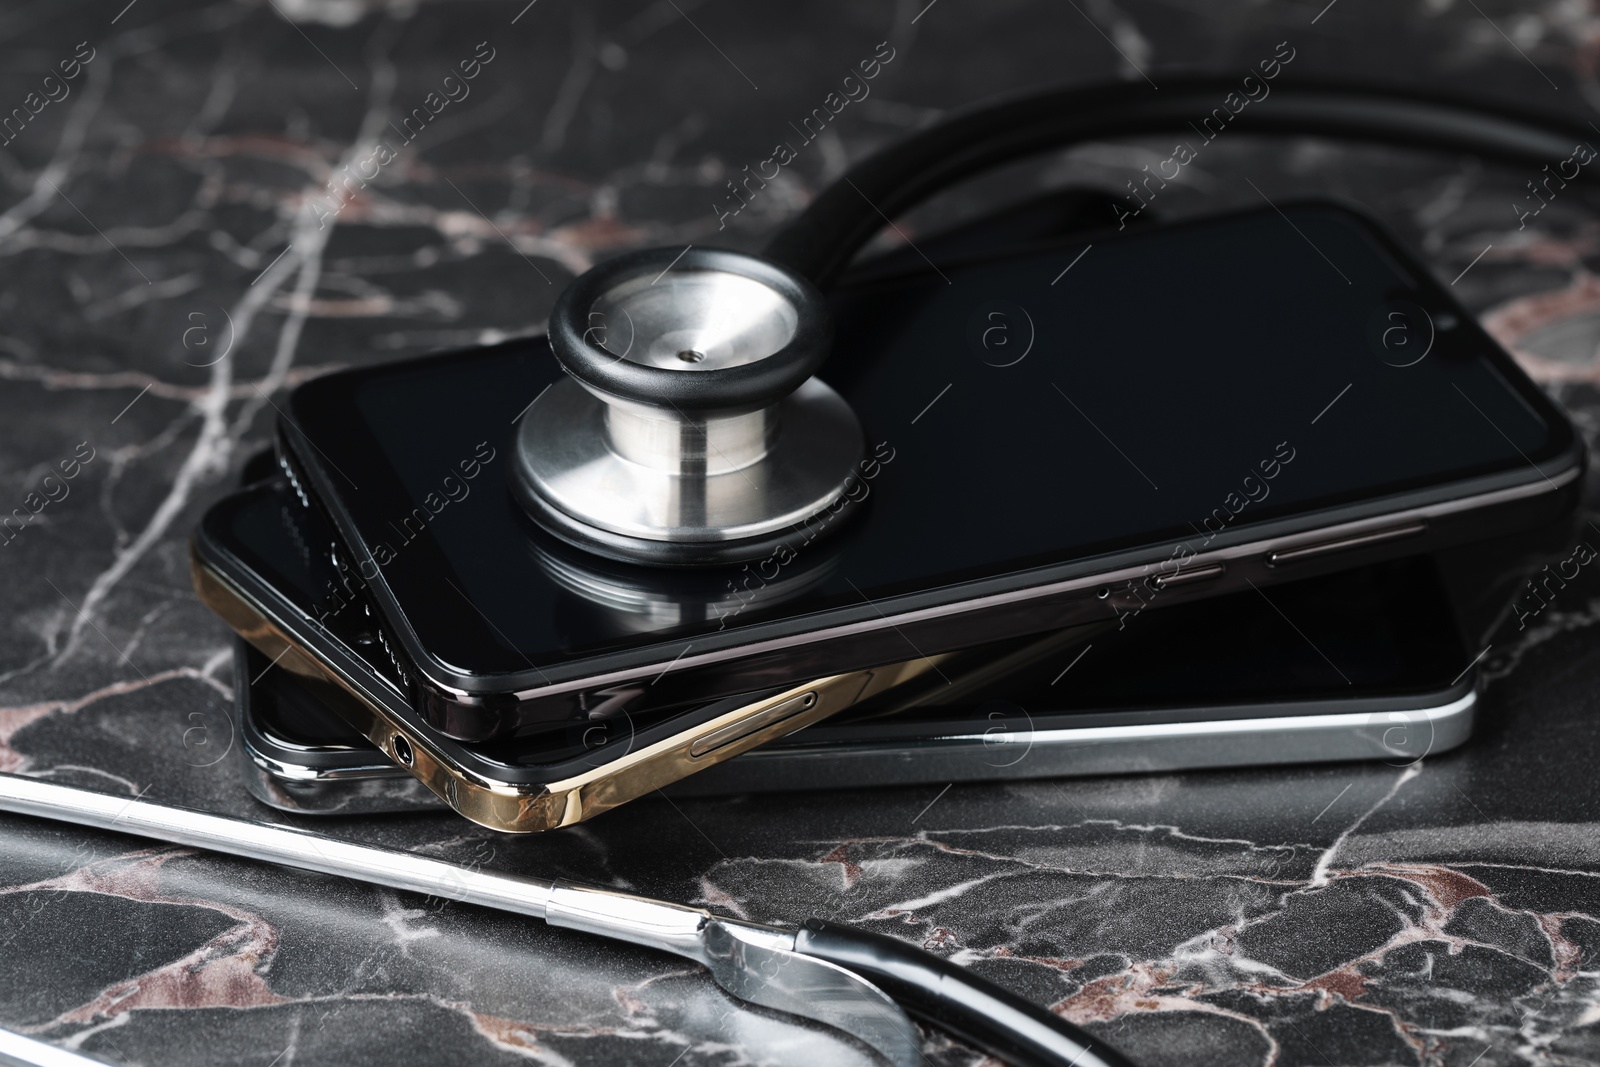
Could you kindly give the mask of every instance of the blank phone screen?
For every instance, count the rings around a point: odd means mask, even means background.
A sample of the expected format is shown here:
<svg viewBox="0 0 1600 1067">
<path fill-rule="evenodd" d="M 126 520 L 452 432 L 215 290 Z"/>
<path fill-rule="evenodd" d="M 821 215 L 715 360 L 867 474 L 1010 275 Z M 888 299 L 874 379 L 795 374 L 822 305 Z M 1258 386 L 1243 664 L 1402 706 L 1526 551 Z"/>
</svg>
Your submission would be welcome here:
<svg viewBox="0 0 1600 1067">
<path fill-rule="evenodd" d="M 745 627 L 781 612 L 784 617 L 1086 560 L 1111 551 L 1184 541 L 1197 549 L 1268 522 L 1349 503 L 1440 490 L 1488 476 L 1537 483 L 1571 447 L 1566 423 L 1483 332 L 1386 238 L 1359 216 L 1334 206 L 1308 205 L 1119 235 L 997 260 L 948 264 L 835 293 L 836 349 L 820 375 L 851 402 L 868 434 L 864 497 L 780 568 L 797 577 L 788 601 L 711 617 L 635 614 L 624 624 L 551 578 L 548 552 L 506 487 L 514 420 L 560 372 L 543 340 L 354 371 L 306 384 L 290 402 L 302 460 L 319 463 L 359 535 L 356 556 L 372 556 L 407 622 L 441 661 L 475 673 L 515 672 L 589 654 Z M 611 578 L 626 585 L 630 567 L 606 563 Z M 729 568 L 730 587 L 752 572 Z M 662 580 L 640 567 L 640 584 Z M 696 578 L 720 588 L 723 574 Z"/>
</svg>

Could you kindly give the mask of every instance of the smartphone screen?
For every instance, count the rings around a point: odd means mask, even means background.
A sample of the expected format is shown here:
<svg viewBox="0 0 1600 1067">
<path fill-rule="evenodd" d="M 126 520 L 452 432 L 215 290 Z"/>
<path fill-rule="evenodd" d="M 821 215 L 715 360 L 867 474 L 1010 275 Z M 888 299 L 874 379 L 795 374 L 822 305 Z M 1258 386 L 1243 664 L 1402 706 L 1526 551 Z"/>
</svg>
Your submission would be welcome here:
<svg viewBox="0 0 1600 1067">
<path fill-rule="evenodd" d="M 1311 205 L 1219 218 L 990 261 L 948 265 L 836 293 L 836 349 L 820 375 L 850 400 L 869 436 L 861 499 L 841 511 L 836 528 L 776 559 L 706 579 L 713 585 L 815 564 L 815 579 L 777 605 L 711 613 L 637 613 L 621 628 L 603 612 L 573 611 L 532 526 L 505 486 L 514 420 L 560 371 L 542 340 L 343 373 L 306 384 L 292 396 L 286 438 L 302 462 L 314 463 L 356 538 L 356 556 L 435 661 L 474 674 L 538 671 L 596 653 L 640 648 L 670 638 L 720 642 L 776 616 L 792 619 L 843 606 L 882 611 L 885 599 L 985 581 L 1022 588 L 1109 552 L 1182 541 L 1197 550 L 1248 540 L 1254 527 L 1362 501 L 1433 501 L 1547 478 L 1573 462 L 1566 421 L 1445 293 L 1363 218 L 1338 207 Z M 649 589 L 660 573 L 607 563 L 617 582 Z"/>
</svg>

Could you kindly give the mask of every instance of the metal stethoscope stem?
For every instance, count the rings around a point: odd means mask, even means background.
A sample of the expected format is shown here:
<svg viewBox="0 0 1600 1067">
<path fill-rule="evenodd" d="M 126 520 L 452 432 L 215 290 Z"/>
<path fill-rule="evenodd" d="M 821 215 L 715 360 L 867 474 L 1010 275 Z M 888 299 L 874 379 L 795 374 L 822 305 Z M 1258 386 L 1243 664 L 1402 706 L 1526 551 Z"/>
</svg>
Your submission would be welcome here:
<svg viewBox="0 0 1600 1067">
<path fill-rule="evenodd" d="M 896 1067 L 922 1064 L 920 1037 L 900 1004 L 1022 1067 L 1130 1067 L 1125 1059 L 1060 1018 L 958 968 L 893 939 L 812 920 L 793 930 L 724 918 L 704 910 L 595 887 L 458 866 L 449 861 L 340 840 L 296 828 L 261 823 L 0 773 L 0 810 L 293 867 L 541 919 L 548 923 L 686 957 L 704 966 L 719 986 L 740 1000 L 817 1021 L 864 1042 Z M 8 1042 L 0 1031 L 0 1062 L 78 1067 L 70 1055 L 39 1054 L 32 1041 Z"/>
<path fill-rule="evenodd" d="M 895 1064 L 909 1067 L 920 1061 L 919 1040 L 904 1012 L 882 990 L 839 966 L 794 952 L 796 931 L 718 917 L 708 911 L 598 888 L 465 867 L 444 860 L 344 841 L 290 827 L 271 825 L 70 787 L 9 774 L 0 774 L 0 810 L 125 833 L 495 909 L 685 957 L 704 965 L 721 987 L 743 1000 L 817 1020 L 861 1038 Z"/>
</svg>

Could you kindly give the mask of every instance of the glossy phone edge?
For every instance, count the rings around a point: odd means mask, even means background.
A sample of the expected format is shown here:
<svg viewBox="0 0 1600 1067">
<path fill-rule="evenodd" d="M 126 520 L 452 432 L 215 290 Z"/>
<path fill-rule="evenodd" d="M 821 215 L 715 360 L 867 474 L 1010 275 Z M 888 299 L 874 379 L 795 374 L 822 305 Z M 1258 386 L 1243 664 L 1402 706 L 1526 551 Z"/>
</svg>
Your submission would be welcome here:
<svg viewBox="0 0 1600 1067">
<path fill-rule="evenodd" d="M 920 607 L 916 601 L 937 598 L 958 586 L 899 596 L 903 609 L 883 599 L 817 613 L 839 621 L 817 627 L 816 617 L 752 624 L 739 644 L 693 653 L 688 648 L 704 640 L 677 638 L 625 653 L 605 653 L 538 670 L 558 677 L 591 662 L 594 672 L 534 686 L 533 670 L 496 675 L 465 675 L 434 659 L 420 643 L 379 572 L 366 586 L 402 647 L 417 682 L 467 714 L 483 696 L 507 694 L 523 702 L 654 677 L 669 665 L 681 680 L 690 672 L 760 655 L 816 650 L 823 641 L 848 639 L 860 651 L 863 637 L 881 636 L 903 655 L 907 640 L 925 652 L 944 653 L 985 641 L 1100 620 L 1128 602 L 1097 595 L 1102 588 L 1139 585 L 1185 541 L 1157 543 L 1052 569 L 1080 574 L 1017 589 L 983 592 L 1016 579 L 1016 575 L 959 584 L 967 598 Z M 1495 488 L 1451 496 L 1463 483 L 1414 490 L 1399 497 L 1350 504 L 1315 515 L 1297 516 L 1262 524 L 1262 531 L 1282 529 L 1315 517 L 1321 524 L 1196 552 L 1181 565 L 1185 573 L 1216 571 L 1215 579 L 1174 586 L 1162 597 L 1166 604 L 1185 603 L 1369 563 L 1440 550 L 1536 526 L 1573 508 L 1587 459 L 1574 435 L 1549 472 L 1530 463 L 1527 475 L 1515 470 L 1471 480 L 1466 484 L 1501 483 Z M 1405 536 L 1379 537 L 1308 563 L 1271 564 L 1268 557 L 1406 528 Z M 354 531 L 317 466 L 310 471 L 319 502 L 347 546 Z M 1028 607 L 1048 607 L 1049 621 L 995 630 L 1000 615 L 1012 617 Z M 968 623 L 958 640 L 919 640 L 954 620 Z M 798 673 L 827 673 L 811 661 L 797 668 Z M 871 664 L 842 659 L 839 665 L 860 668 Z M 887 647 L 874 658 L 893 659 Z M 615 668 L 608 661 L 635 659 Z M 1417 498 L 1441 498 L 1408 505 Z"/>
<path fill-rule="evenodd" d="M 240 636 L 274 662 L 314 687 L 345 698 L 331 701 L 350 725 L 459 814 L 487 828 L 510 833 L 531 833 L 575 824 L 838 712 L 936 666 L 937 657 L 825 677 L 756 698 L 671 736 L 555 781 L 520 783 L 497 780 L 462 764 L 460 746 L 418 729 L 363 686 L 358 676 L 335 668 L 276 619 L 270 607 L 255 600 L 202 556 L 198 542 L 191 542 L 191 577 L 198 597 Z M 751 721 L 776 712 L 776 720 L 749 730 Z"/>
<path fill-rule="evenodd" d="M 1403 765 L 1463 744 L 1472 733 L 1478 700 L 1475 671 L 1462 683 L 1432 696 L 1438 703 L 1420 707 L 1162 723 L 1144 723 L 1008 732 L 999 735 L 969 732 L 911 742 L 839 743 L 756 751 L 717 769 L 724 772 L 674 790 L 675 795 L 702 795 L 769 790 L 854 788 L 869 785 L 899 785 L 1043 779 L 1381 759 Z"/>
<path fill-rule="evenodd" d="M 825 743 L 756 749 L 667 788 L 670 795 L 694 796 L 1081 777 L 1334 762 L 1383 760 L 1399 766 L 1458 747 L 1472 736 L 1479 698 L 1476 667 L 1455 683 L 1430 693 L 1377 697 L 1307 701 L 1304 707 L 1326 710 L 1264 717 L 1229 718 L 1230 705 L 1217 705 L 1214 719 L 1167 723 L 1137 722 L 1098 726 L 992 732 L 966 731 L 911 740 Z M 249 689 L 241 687 L 234 710 L 242 741 L 239 751 L 251 794 L 279 809 L 320 815 L 414 811 L 438 806 L 398 765 L 383 761 L 350 768 L 319 768 L 293 763 L 289 753 L 268 754 L 245 706 Z M 359 795 L 376 780 L 407 789 L 403 795 Z M 1359 702 L 1363 710 L 1341 710 Z"/>
</svg>

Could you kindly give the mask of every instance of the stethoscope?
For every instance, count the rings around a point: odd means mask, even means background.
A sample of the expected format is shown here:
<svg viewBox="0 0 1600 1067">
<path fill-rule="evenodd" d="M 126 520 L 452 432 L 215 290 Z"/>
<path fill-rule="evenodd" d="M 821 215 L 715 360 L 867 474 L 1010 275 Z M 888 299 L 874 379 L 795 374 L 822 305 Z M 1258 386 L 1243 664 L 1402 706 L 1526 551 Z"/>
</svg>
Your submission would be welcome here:
<svg viewBox="0 0 1600 1067">
<path fill-rule="evenodd" d="M 824 293 L 883 222 L 961 178 L 1018 157 L 1094 139 L 1178 130 L 1234 87 L 1214 80 L 1168 80 L 1159 94 L 1128 84 L 1048 92 L 961 113 L 867 159 L 826 190 L 759 255 L 699 248 L 647 250 L 608 260 L 576 279 L 550 315 L 549 343 L 567 375 L 537 399 L 518 425 L 513 487 L 531 515 L 551 533 L 581 550 L 630 564 L 695 565 L 757 558 L 787 533 L 839 499 L 862 457 L 862 429 L 848 403 L 814 376 L 829 354 L 832 326 Z M 0 809 L 184 844 L 494 907 L 697 960 L 734 997 L 845 1029 L 896 1065 L 921 1062 L 920 1044 L 907 1012 L 1021 1067 L 1132 1067 L 1125 1058 L 1064 1019 L 945 961 L 890 938 L 812 920 L 796 930 L 769 927 L 609 890 L 467 869 L 428 857 L 342 842 L 320 835 L 1 774 Z M 1564 159 L 1585 125 L 1419 94 L 1325 85 L 1277 87 L 1270 104 L 1237 115 L 1237 127 L 1250 131 L 1346 137 L 1452 150 L 1533 165 Z M 0 1062 L 82 1063 L 71 1054 L 0 1032 Z M 579 567 L 572 582 L 594 584 L 593 575 Z"/>
<path fill-rule="evenodd" d="M 834 328 L 824 293 L 884 222 L 961 179 L 1022 156 L 1101 138 L 1187 130 L 1235 86 L 1218 80 L 1167 80 L 1158 94 L 1134 83 L 1029 95 L 956 115 L 872 156 L 824 191 L 801 215 L 771 238 L 762 255 L 693 246 L 636 251 L 597 265 L 569 284 L 549 316 L 548 343 L 566 375 L 541 394 L 520 418 L 510 470 L 513 491 L 533 519 L 555 536 L 599 557 L 652 566 L 714 565 L 761 559 L 848 492 L 863 457 L 863 430 L 848 402 L 815 376 L 828 356 Z M 1327 84 L 1279 85 L 1268 102 L 1235 115 L 1231 130 L 1354 138 L 1449 150 L 1535 165 L 1565 158 L 1575 139 L 1591 134 L 1584 124 L 1423 94 Z"/>
<path fill-rule="evenodd" d="M 607 262 L 581 275 L 561 294 L 549 319 L 548 342 L 566 374 L 538 396 L 519 420 L 510 482 L 520 502 L 547 530 L 577 546 L 615 559 L 654 564 L 720 563 L 765 557 L 784 535 L 841 497 L 864 452 L 862 428 L 848 402 L 814 375 L 830 351 L 833 324 L 823 295 L 797 271 L 765 258 L 732 251 L 693 248 L 641 250 Z"/>
</svg>

